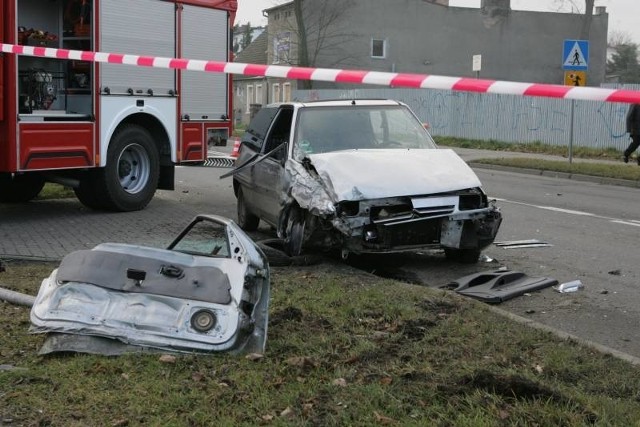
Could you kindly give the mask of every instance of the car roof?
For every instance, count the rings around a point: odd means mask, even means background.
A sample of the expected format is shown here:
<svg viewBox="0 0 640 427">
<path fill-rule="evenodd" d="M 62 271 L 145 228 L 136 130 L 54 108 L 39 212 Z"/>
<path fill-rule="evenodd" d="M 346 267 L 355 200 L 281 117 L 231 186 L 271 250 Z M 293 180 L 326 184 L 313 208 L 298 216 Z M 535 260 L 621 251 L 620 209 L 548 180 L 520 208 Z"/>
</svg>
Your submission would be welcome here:
<svg viewBox="0 0 640 427">
<path fill-rule="evenodd" d="M 398 101 L 387 99 L 371 99 L 345 99 L 323 100 L 299 102 L 288 102 L 269 104 L 270 107 L 286 106 L 287 105 L 300 108 L 303 107 L 307 108 L 308 107 L 347 106 L 352 105 L 377 106 L 400 105 L 406 105 L 403 103 Z"/>
</svg>

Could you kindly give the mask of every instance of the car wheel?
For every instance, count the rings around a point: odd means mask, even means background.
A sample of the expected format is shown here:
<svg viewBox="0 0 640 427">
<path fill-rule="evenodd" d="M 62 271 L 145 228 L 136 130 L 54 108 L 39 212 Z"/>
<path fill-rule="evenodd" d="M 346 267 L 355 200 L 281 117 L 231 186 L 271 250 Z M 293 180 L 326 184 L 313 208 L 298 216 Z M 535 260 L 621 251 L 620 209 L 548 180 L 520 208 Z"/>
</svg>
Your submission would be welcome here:
<svg viewBox="0 0 640 427">
<path fill-rule="evenodd" d="M 478 249 L 461 249 L 445 248 L 445 255 L 447 259 L 465 264 L 474 264 L 478 262 L 480 255 L 481 251 Z"/>
<path fill-rule="evenodd" d="M 148 204 L 155 194 L 159 178 L 159 156 L 158 151 L 149 132 L 137 125 L 126 125 L 116 132 L 112 139 L 108 150 L 106 166 L 99 170 L 95 183 L 97 195 L 104 208 L 114 211 L 130 211 L 141 210 Z"/>
<path fill-rule="evenodd" d="M 304 211 L 298 208 L 292 208 L 290 212 L 287 220 L 286 233 L 284 241 L 284 248 L 286 253 L 290 256 L 299 256 L 301 253 L 304 240 L 305 228 L 306 223 L 305 218 Z"/>
<path fill-rule="evenodd" d="M 0 202 L 15 203 L 21 203 L 30 201 L 38 195 L 44 186 L 44 180 L 39 174 L 33 173 L 12 176 L 9 174 L 0 174 Z"/>
<path fill-rule="evenodd" d="M 237 194 L 237 216 L 238 224 L 243 230 L 248 231 L 253 231 L 257 230 L 260 221 L 259 217 L 255 215 L 249 211 L 244 198 L 243 192 L 241 187 L 238 187 Z"/>
</svg>

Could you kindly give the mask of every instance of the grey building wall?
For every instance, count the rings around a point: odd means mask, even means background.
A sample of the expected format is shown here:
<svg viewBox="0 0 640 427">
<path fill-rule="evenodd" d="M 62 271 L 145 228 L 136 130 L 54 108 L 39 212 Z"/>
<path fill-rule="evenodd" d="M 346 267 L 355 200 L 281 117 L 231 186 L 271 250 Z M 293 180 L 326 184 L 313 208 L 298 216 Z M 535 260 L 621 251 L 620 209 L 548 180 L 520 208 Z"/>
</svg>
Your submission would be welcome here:
<svg viewBox="0 0 640 427">
<path fill-rule="evenodd" d="M 322 67 L 358 68 L 366 70 L 460 76 L 476 76 L 472 71 L 472 56 L 482 54 L 482 78 L 504 80 L 561 84 L 564 77 L 562 62 L 564 39 L 578 39 L 584 15 L 573 14 L 508 10 L 499 14 L 486 9 L 450 7 L 419 0 L 347 0 L 343 20 L 335 24 L 336 28 L 328 32 L 338 35 L 331 43 L 331 47 L 321 51 L 315 66 Z M 597 86 L 604 80 L 607 42 L 608 14 L 593 15 L 590 36 L 590 66 L 587 75 L 587 84 Z M 386 40 L 386 58 L 371 58 L 371 38 Z M 318 8 L 315 0 L 304 3 L 309 8 Z M 319 83 L 313 87 L 328 87 L 332 85 Z"/>
</svg>

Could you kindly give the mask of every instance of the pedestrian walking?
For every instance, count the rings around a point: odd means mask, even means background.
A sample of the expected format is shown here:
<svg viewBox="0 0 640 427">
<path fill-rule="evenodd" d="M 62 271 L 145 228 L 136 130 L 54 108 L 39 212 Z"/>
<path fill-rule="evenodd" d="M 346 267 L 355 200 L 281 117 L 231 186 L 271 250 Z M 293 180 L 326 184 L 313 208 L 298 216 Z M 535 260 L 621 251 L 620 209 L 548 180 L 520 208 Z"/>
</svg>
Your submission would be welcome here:
<svg viewBox="0 0 640 427">
<path fill-rule="evenodd" d="M 626 117 L 626 129 L 630 136 L 632 141 L 624 152 L 624 156 L 623 159 L 625 163 L 628 163 L 630 157 L 637 148 L 640 147 L 640 104 L 632 104 L 630 107 Z M 637 162 L 640 166 L 640 154 L 637 158 Z"/>
</svg>

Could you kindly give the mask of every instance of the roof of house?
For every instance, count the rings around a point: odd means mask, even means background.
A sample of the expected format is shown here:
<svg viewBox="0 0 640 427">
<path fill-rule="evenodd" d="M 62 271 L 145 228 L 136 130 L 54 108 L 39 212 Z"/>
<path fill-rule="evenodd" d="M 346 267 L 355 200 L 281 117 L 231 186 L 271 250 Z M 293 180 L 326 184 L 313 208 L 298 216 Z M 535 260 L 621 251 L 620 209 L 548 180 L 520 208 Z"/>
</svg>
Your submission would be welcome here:
<svg viewBox="0 0 640 427">
<path fill-rule="evenodd" d="M 267 60 L 267 31 L 263 31 L 260 35 L 253 40 L 246 48 L 236 55 L 234 62 L 257 64 L 266 64 Z"/>
</svg>

